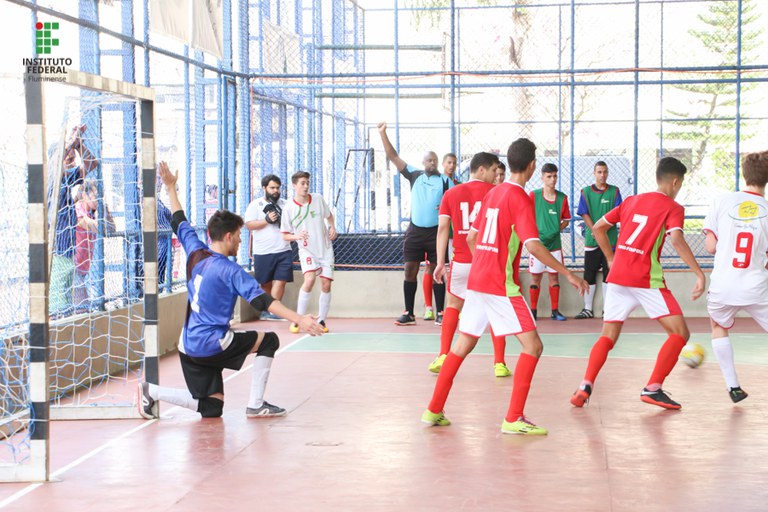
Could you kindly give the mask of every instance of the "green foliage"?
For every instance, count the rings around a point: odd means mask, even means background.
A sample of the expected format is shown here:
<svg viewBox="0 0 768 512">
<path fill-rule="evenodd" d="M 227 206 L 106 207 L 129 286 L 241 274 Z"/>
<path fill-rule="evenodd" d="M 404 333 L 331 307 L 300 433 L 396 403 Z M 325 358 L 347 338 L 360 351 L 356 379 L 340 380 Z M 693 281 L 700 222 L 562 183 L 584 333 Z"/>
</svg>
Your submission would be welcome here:
<svg viewBox="0 0 768 512">
<path fill-rule="evenodd" d="M 690 146 L 692 152 L 690 171 L 693 176 L 703 167 L 705 160 L 710 160 L 717 175 L 715 181 L 731 182 L 726 188 L 733 188 L 733 169 L 735 141 L 735 107 L 737 100 L 737 85 L 733 83 L 707 83 L 703 84 L 676 84 L 675 88 L 689 93 L 691 109 L 687 111 L 667 110 L 667 114 L 681 120 L 668 122 L 676 128 L 664 131 L 664 142 L 678 141 Z M 720 58 L 718 65 L 722 67 L 736 66 L 738 62 L 738 42 L 739 4 L 735 2 L 710 2 L 706 12 L 696 16 L 703 26 L 689 31 L 707 52 Z M 743 0 L 741 14 L 741 65 L 747 64 L 755 60 L 755 50 L 759 45 L 764 30 L 755 26 L 759 16 L 755 11 L 755 0 Z M 753 136 L 747 128 L 746 123 L 742 122 L 741 139 L 745 140 Z M 717 74 L 719 78 L 736 78 L 736 71 Z M 741 83 L 742 92 L 755 88 L 755 83 Z M 741 106 L 745 107 L 743 100 Z"/>
<path fill-rule="evenodd" d="M 422 22 L 428 23 L 430 28 L 435 28 L 439 25 L 443 15 L 449 13 L 449 9 L 451 5 L 451 0 L 406 0 L 406 7 L 417 10 L 412 11 L 413 19 L 413 23 L 417 28 Z M 478 6 L 492 6 L 498 4 L 500 0 L 476 0 Z"/>
</svg>

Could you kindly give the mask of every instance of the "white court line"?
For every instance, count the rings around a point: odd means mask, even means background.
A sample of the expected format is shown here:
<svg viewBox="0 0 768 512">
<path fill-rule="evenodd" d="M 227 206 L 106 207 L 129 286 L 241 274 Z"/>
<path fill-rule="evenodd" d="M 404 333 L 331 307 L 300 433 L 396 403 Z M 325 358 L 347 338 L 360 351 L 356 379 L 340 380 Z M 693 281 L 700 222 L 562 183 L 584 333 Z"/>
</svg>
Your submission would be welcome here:
<svg viewBox="0 0 768 512">
<path fill-rule="evenodd" d="M 148 427 L 159 420 L 156 418 L 148 421 L 110 440 L 63 467 L 50 474 L 50 478 L 54 479 L 62 475 L 73 468 L 88 460 L 117 442 L 143 429 Z M 47 482 L 40 482 L 29 485 L 0 502 L 0 509 L 1 509 L 11 504 L 45 484 Z M 224 379 L 226 383 L 252 368 L 252 364 L 251 363 Z M 285 346 L 278 349 L 275 356 L 280 354 L 292 345 L 311 336 L 305 335 Z M 177 405 L 166 411 L 169 413 L 182 408 Z"/>
</svg>

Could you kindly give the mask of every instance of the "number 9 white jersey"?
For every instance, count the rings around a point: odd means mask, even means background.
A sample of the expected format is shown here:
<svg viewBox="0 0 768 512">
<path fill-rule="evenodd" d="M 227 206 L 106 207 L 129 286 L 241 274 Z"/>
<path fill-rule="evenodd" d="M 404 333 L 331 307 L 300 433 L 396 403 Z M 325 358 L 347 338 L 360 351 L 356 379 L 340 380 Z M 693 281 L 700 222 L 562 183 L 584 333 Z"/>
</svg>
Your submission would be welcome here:
<svg viewBox="0 0 768 512">
<path fill-rule="evenodd" d="M 768 203 L 763 196 L 750 192 L 740 191 L 721 196 L 715 199 L 709 212 L 705 219 L 703 230 L 714 234 L 717 239 L 716 251 L 709 289 L 709 301 L 725 305 L 739 306 L 768 303 L 768 258 L 765 254 L 768 250 Z"/>
</svg>

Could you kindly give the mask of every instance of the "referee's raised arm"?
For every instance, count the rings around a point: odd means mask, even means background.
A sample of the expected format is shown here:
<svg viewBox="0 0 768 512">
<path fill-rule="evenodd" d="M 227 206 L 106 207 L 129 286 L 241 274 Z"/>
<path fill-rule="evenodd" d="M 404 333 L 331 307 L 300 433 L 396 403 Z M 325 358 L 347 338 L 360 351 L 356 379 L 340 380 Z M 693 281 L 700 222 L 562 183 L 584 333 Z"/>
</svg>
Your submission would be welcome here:
<svg viewBox="0 0 768 512">
<path fill-rule="evenodd" d="M 411 180 L 410 171 L 408 171 L 406 162 L 401 158 L 389 139 L 386 132 L 387 126 L 386 122 L 382 121 L 377 126 L 385 151 L 388 160 L 389 160 L 395 165 L 397 169 L 406 179 Z"/>
</svg>

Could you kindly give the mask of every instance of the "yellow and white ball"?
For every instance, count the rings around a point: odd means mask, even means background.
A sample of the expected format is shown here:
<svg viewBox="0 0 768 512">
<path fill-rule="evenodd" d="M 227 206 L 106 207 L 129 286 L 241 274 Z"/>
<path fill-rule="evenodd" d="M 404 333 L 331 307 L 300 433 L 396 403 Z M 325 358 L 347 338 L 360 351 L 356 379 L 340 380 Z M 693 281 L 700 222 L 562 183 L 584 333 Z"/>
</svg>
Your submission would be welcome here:
<svg viewBox="0 0 768 512">
<path fill-rule="evenodd" d="M 692 368 L 696 368 L 701 365 L 705 357 L 705 350 L 702 345 L 695 343 L 688 343 L 681 352 L 680 358 L 685 364 Z"/>
</svg>

